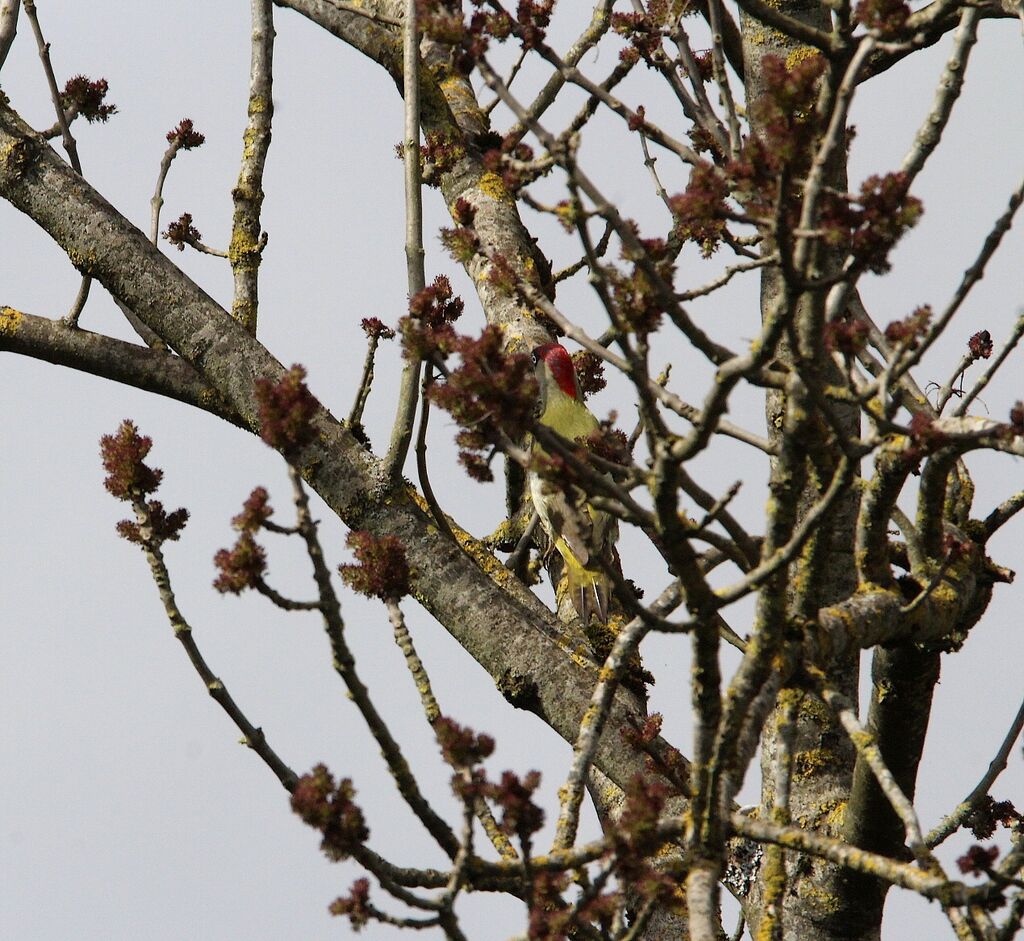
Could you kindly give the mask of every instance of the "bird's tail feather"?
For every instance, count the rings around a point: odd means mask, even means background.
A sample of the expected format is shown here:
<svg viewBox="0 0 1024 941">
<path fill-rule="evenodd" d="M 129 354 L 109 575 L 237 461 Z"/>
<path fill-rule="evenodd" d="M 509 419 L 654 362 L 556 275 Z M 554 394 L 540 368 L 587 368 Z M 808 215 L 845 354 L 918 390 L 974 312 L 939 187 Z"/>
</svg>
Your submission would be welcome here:
<svg viewBox="0 0 1024 941">
<path fill-rule="evenodd" d="M 572 602 L 584 626 L 589 625 L 592 614 L 596 614 L 601 624 L 607 624 L 611 594 L 611 582 L 606 573 L 600 570 L 585 568 L 574 559 L 566 559 L 566 573 L 567 585 Z"/>
</svg>

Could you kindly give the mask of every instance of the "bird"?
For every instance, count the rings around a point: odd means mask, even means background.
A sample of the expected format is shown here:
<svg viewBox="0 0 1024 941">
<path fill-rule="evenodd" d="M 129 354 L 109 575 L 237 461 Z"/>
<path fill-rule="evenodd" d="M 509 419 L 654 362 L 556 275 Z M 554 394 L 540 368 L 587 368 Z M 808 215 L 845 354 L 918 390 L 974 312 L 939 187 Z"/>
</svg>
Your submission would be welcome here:
<svg viewBox="0 0 1024 941">
<path fill-rule="evenodd" d="M 536 512 L 553 548 L 558 551 L 564 562 L 567 587 L 572 603 L 584 626 L 588 626 L 594 613 L 602 624 L 607 624 L 612 583 L 607 568 L 617 564 L 615 545 L 618 534 L 617 520 L 610 514 L 593 506 L 582 489 L 573 485 L 565 485 L 543 474 L 544 460 L 549 454 L 536 439 L 531 449 L 535 467 L 530 469 L 528 477 L 530 495 Z M 558 343 L 547 343 L 533 349 L 533 360 L 540 391 L 539 423 L 571 442 L 587 438 L 600 428 L 600 423 L 584 404 L 578 377 L 568 351 Z"/>
</svg>

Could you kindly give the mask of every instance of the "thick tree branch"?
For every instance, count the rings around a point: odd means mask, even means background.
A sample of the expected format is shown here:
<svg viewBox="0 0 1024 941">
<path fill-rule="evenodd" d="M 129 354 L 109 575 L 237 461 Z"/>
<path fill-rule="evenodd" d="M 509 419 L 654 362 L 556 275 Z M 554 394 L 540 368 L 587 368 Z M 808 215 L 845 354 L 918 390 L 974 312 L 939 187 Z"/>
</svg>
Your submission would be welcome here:
<svg viewBox="0 0 1024 941">
<path fill-rule="evenodd" d="M 549 611 L 489 553 L 465 533 L 457 530 L 458 546 L 441 534 L 411 488 L 388 489 L 378 461 L 324 408 L 313 416 L 318 439 L 292 458 L 306 480 L 347 525 L 401 538 L 417 574 L 413 594 L 493 677 L 512 704 L 535 712 L 568 741 L 574 741 L 599 669 L 588 653 L 567 645 Z M 253 385 L 255 378 L 277 379 L 284 373 L 280 364 L 224 310 L 148 242 L 147 238 L 59 159 L 6 105 L 0 105 L 0 195 L 31 217 L 114 295 L 126 303 L 203 376 L 249 429 L 257 430 L 258 414 Z M 595 764 L 621 787 L 644 768 L 645 758 L 621 744 L 620 733 L 642 721 L 640 707 L 621 689 L 615 697 L 607 727 L 595 754 Z"/>
<path fill-rule="evenodd" d="M 0 349 L 74 369 L 173 399 L 210 413 L 240 427 L 246 427 L 237 412 L 223 400 L 218 392 L 201 378 L 190 364 L 175 355 L 67 325 L 64 321 L 45 318 L 21 312 L 9 307 L 0 307 Z"/>
</svg>

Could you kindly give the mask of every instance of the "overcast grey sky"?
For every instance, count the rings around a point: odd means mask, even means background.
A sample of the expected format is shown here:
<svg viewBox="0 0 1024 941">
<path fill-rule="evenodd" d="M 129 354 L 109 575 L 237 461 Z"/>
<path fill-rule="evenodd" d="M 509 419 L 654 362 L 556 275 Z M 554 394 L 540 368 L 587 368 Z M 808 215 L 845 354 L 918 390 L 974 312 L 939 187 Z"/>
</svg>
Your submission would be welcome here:
<svg viewBox="0 0 1024 941">
<path fill-rule="evenodd" d="M 83 375 L 7 354 L 0 370 L 0 519 L 0 763 L 5 781 L 0 809 L 0 934 L 29 940 L 346 938 L 351 929 L 325 912 L 358 872 L 323 860 L 316 835 L 290 812 L 285 793 L 206 694 L 170 632 L 141 554 L 113 533 L 125 510 L 103 491 L 97 440 L 129 416 L 156 442 L 151 460 L 165 470 L 164 504 L 189 507 L 193 520 L 167 555 L 179 600 L 211 665 L 286 761 L 300 772 L 319 761 L 354 779 L 378 851 L 400 863 L 439 864 L 438 854 L 393 794 L 389 776 L 332 670 L 327 643 L 314 615 L 282 615 L 258 597 L 225 598 L 210 591 L 213 553 L 234 540 L 228 522 L 254 485 L 263 484 L 286 519 L 289 492 L 282 462 L 256 439 L 187 408 Z M 392 155 L 403 129 L 400 97 L 381 70 L 295 14 L 276 10 L 274 138 L 267 169 L 263 226 L 271 234 L 261 276 L 260 339 L 282 363 L 303 362 L 315 393 L 337 414 L 348 413 L 365 346 L 358 320 L 373 315 L 393 324 L 405 309 L 401 164 Z M 165 191 L 164 224 L 189 210 L 208 245 L 226 246 L 247 96 L 249 5 L 242 2 L 38 2 L 60 81 L 80 72 L 107 79 L 119 113 L 105 126 L 75 123 L 85 177 L 143 230 L 166 132 L 185 116 L 208 138 L 204 148 L 178 156 Z M 947 298 L 1024 169 L 1024 76 L 1019 25 L 987 22 L 946 145 L 918 182 L 927 215 L 895 254 L 893 275 L 864 283 L 865 300 L 881 323 Z M 1021 586 L 1002 586 L 963 655 L 945 659 L 917 801 L 925 826 L 933 825 L 978 780 L 1004 734 L 1022 692 Z M 499 740 L 492 768 L 542 769 L 550 797 L 563 775 L 569 748 L 531 716 L 511 711 L 470 657 L 410 602 L 410 623 L 444 711 Z M 362 671 L 431 795 L 455 817 L 447 780 L 381 607 L 347 595 L 344 613 Z M 947 48 L 945 43 L 869 84 L 855 106 L 851 180 L 897 167 L 927 106 Z M 51 318 L 66 313 L 79 278 L 49 238 L 5 203 L 0 203 L 0 304 Z M 1024 237 L 1015 231 L 919 383 L 942 382 L 970 333 L 987 327 L 999 343 L 1024 305 Z M 472 483 L 446 460 L 453 429 L 436 415 L 430 442 L 439 499 L 482 536 L 502 518 L 503 490 Z M 645 648 L 646 665 L 658 676 L 651 707 L 666 713 L 666 735 L 686 751 L 690 738 L 687 642 L 662 638 Z M 601 147 L 601 130 L 583 146 L 587 169 L 642 222 L 661 211 L 636 153 Z M 2 89 L 33 127 L 49 126 L 54 118 L 27 22 L 2 72 Z M 756 287 L 751 281 L 693 310 L 725 338 L 751 337 L 757 327 Z M 764 472 L 727 444 L 697 468 L 719 484 L 743 477 L 740 511 L 757 520 Z M 489 895 L 465 902 L 475 941 L 496 941 L 522 931 L 520 908 Z M 949 931 L 934 905 L 894 898 L 885 939 L 945 937 Z M 393 344 L 382 348 L 367 423 L 375 445 L 386 440 L 399 361 Z M 467 330 L 482 323 L 470 287 L 441 252 L 434 234 L 446 220 L 438 193 L 427 193 L 427 272 L 449 272 L 467 300 Z M 1021 462 L 1002 454 L 977 461 L 979 511 L 1021 486 Z M 307 562 L 287 540 L 269 543 L 271 582 L 294 597 L 311 596 Z M 231 277 L 226 262 L 163 245 L 175 262 L 224 305 L 230 303 Z M 126 338 L 133 336 L 109 297 L 95 286 L 82 326 Z M 1021 392 L 1020 351 L 978 408 L 1001 418 Z M 677 363 L 674 378 L 699 401 L 707 369 L 683 348 L 667 342 L 661 354 Z M 663 583 L 663 569 L 625 533 L 626 574 L 653 590 Z M 599 307 L 581 282 L 559 290 L 561 306 L 593 326 Z M 991 546 L 998 563 L 1024 568 L 1019 521 Z M 1024 777 L 1019 747 L 995 792 L 1022 802 Z M 573 248 L 550 226 L 537 227 L 558 266 L 574 260 Z M 343 561 L 343 527 L 320 509 L 333 562 Z M 593 402 L 596 411 L 631 409 L 614 385 Z M 730 416 L 756 428 L 761 405 L 748 396 Z M 640 75 L 622 97 L 653 106 Z M 617 51 L 614 40 L 599 52 L 607 69 Z M 374 925 L 369 937 L 390 938 L 392 931 Z M 946 862 L 964 850 L 952 840 Z"/>
</svg>

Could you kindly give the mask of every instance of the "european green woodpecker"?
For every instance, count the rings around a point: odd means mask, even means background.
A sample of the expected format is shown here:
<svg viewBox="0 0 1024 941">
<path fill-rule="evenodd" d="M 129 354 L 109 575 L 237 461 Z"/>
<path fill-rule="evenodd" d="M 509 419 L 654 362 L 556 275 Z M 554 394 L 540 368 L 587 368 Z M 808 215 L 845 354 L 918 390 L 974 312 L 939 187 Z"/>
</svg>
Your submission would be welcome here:
<svg viewBox="0 0 1024 941">
<path fill-rule="evenodd" d="M 617 521 L 613 516 L 590 505 L 584 492 L 575 486 L 564 487 L 532 470 L 529 475 L 531 497 L 544 530 L 564 561 L 567 584 L 572 602 L 584 625 L 589 624 L 591 613 L 596 613 L 602 624 L 607 622 L 612 583 L 604 568 L 615 564 L 614 544 L 617 538 Z M 571 442 L 587 437 L 599 428 L 599 422 L 584 404 L 577 375 L 568 352 L 559 344 L 546 344 L 535 348 L 533 355 L 540 391 L 540 409 L 539 422 Z M 533 454 L 544 458 L 546 453 L 539 442 L 534 442 Z"/>
</svg>

